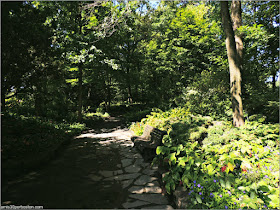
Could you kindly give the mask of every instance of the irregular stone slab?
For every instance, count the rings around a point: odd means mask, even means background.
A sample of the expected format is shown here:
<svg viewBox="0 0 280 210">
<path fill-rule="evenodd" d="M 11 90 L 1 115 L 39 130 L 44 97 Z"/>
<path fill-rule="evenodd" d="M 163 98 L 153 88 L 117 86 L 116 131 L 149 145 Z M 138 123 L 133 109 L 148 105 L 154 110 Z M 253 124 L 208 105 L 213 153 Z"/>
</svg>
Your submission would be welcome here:
<svg viewBox="0 0 280 210">
<path fill-rule="evenodd" d="M 142 174 L 138 173 L 134 173 L 132 174 L 124 174 L 111 177 L 104 179 L 105 181 L 110 180 L 116 180 L 120 181 L 130 179 L 134 179 L 140 176 Z"/>
<path fill-rule="evenodd" d="M 133 179 L 134 179 L 140 176 L 142 174 L 138 173 L 135 173 L 131 174 L 126 174 L 120 175 L 118 176 L 118 180 Z"/>
<path fill-rule="evenodd" d="M 122 153 L 127 152 L 125 153 L 130 152 L 131 148 L 130 147 L 126 147 L 123 145 L 127 143 L 123 142 L 121 143 L 120 144 L 120 149 Z"/>
<path fill-rule="evenodd" d="M 115 165 L 119 168 L 121 168 L 121 164 L 119 164 Z"/>
<path fill-rule="evenodd" d="M 149 187 L 145 187 L 145 192 L 148 193 L 162 193 L 162 189 L 160 187 L 156 186 L 147 186 Z"/>
<path fill-rule="evenodd" d="M 175 190 L 174 195 L 175 199 L 175 203 L 176 207 L 181 209 L 186 208 L 186 207 L 188 204 L 188 193 L 186 189 L 183 188 L 185 187 L 179 187 Z"/>
<path fill-rule="evenodd" d="M 115 144 L 111 144 L 110 147 L 114 149 L 120 148 L 119 147 L 119 145 L 114 143 Z"/>
<path fill-rule="evenodd" d="M 87 159 L 96 158 L 96 154 L 88 154 L 90 155 L 86 155 L 82 157 L 80 158 L 82 159 Z"/>
<path fill-rule="evenodd" d="M 151 169 L 156 170 L 158 170 L 158 166 L 152 166 Z"/>
<path fill-rule="evenodd" d="M 122 153 L 122 156 L 130 159 L 134 159 L 133 154 L 128 153 L 124 153 L 123 155 Z"/>
<path fill-rule="evenodd" d="M 126 140 L 122 139 L 120 139 L 116 142 L 119 143 L 126 142 Z"/>
<path fill-rule="evenodd" d="M 156 177 L 146 176 L 148 175 L 143 175 L 137 179 L 134 184 L 137 185 L 144 185 L 148 183 L 149 182 L 151 182 L 157 179 Z"/>
<path fill-rule="evenodd" d="M 145 209 L 163 209 L 170 210 L 174 209 L 172 206 L 168 205 L 155 205 L 157 206 L 153 206 L 145 207 Z"/>
<path fill-rule="evenodd" d="M 129 147 L 133 147 L 135 145 L 132 143 L 122 143 L 121 146 Z"/>
<path fill-rule="evenodd" d="M 102 177 L 92 174 L 91 173 L 88 177 L 93 181 L 99 181 L 103 178 Z"/>
<path fill-rule="evenodd" d="M 140 165 L 144 162 L 143 158 L 140 158 L 136 160 L 134 164 L 136 165 Z"/>
<path fill-rule="evenodd" d="M 122 186 L 123 188 L 127 188 L 129 186 L 133 183 L 133 178 L 132 180 L 128 180 L 122 181 Z"/>
<path fill-rule="evenodd" d="M 157 170 L 154 170 L 146 168 L 147 169 L 143 170 L 143 173 L 147 175 L 154 175 L 156 171 Z"/>
<path fill-rule="evenodd" d="M 131 203 L 127 202 L 123 204 L 122 204 L 125 209 L 132 208 L 134 208 L 149 204 L 150 204 L 150 203 L 143 201 L 136 201 L 132 202 L 129 202 Z"/>
<path fill-rule="evenodd" d="M 117 176 L 113 176 L 111 177 L 105 178 L 104 181 L 108 181 L 117 180 L 116 177 Z"/>
<path fill-rule="evenodd" d="M 126 167 L 132 164 L 133 159 L 123 159 L 122 161 L 121 159 L 122 166 L 125 167 Z"/>
<path fill-rule="evenodd" d="M 131 173 L 135 173 L 140 171 L 142 169 L 138 166 L 133 165 L 129 166 L 124 169 L 126 171 L 124 172 Z"/>
<path fill-rule="evenodd" d="M 136 153 L 132 155 L 134 156 L 132 157 L 137 158 L 142 158 L 142 156 L 138 153 Z"/>
<path fill-rule="evenodd" d="M 167 198 L 160 194 L 130 194 L 129 197 L 144 201 L 156 204 L 168 204 Z"/>
<path fill-rule="evenodd" d="M 131 148 L 131 151 L 135 153 L 137 153 L 137 149 L 135 148 Z"/>
<path fill-rule="evenodd" d="M 151 164 L 147 163 L 143 163 L 140 165 L 144 168 L 145 168 Z"/>
<path fill-rule="evenodd" d="M 117 171 L 113 171 L 114 176 L 115 175 L 118 175 L 123 174 L 123 171 L 121 170 L 115 170 Z"/>
<path fill-rule="evenodd" d="M 113 143 L 113 141 L 109 141 L 111 140 L 107 141 L 100 141 L 99 144 L 104 145 L 109 145 Z"/>
<path fill-rule="evenodd" d="M 159 181 L 154 181 L 150 183 L 145 184 L 147 185 L 145 186 L 155 186 L 159 187 L 160 186 L 158 182 Z"/>
<path fill-rule="evenodd" d="M 113 171 L 99 171 L 99 175 L 100 174 L 105 177 L 109 177 L 113 176 Z"/>
<path fill-rule="evenodd" d="M 110 188 L 112 186 L 110 185 L 104 185 L 103 188 Z"/>
<path fill-rule="evenodd" d="M 145 192 L 145 187 L 143 186 L 133 186 L 127 190 L 129 191 L 129 192 L 137 194 L 143 194 L 141 193 Z"/>
</svg>

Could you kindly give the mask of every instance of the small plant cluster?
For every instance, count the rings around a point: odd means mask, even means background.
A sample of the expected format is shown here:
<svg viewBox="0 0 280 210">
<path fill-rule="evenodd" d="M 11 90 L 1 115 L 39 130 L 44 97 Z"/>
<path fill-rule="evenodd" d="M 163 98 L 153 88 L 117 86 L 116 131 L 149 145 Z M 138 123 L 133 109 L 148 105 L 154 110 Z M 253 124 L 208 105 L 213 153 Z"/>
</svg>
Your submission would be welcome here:
<svg viewBox="0 0 280 210">
<path fill-rule="evenodd" d="M 31 154 L 37 153 L 46 152 L 50 150 L 63 142 L 68 139 L 72 136 L 76 135 L 86 128 L 85 124 L 75 123 L 65 123 L 61 122 L 59 123 L 55 121 L 36 117 L 29 117 L 21 115 L 14 115 L 6 113 L 2 118 L 2 137 L 1 146 L 2 160 L 11 159 L 20 159 Z"/>
<path fill-rule="evenodd" d="M 146 124 L 169 131 L 163 140 L 163 146 L 159 146 L 156 151 L 157 155 L 154 161 L 165 167 L 166 171 L 165 175 L 163 179 L 167 192 L 171 193 L 175 190 L 177 186 L 183 185 L 188 191 L 190 204 L 185 208 L 205 208 L 228 209 L 246 209 L 275 208 L 279 207 L 279 126 L 275 124 L 264 124 L 259 121 L 251 121 L 241 128 L 236 128 L 232 126 L 230 122 L 215 122 L 210 117 L 196 116 L 190 114 L 187 109 L 178 108 L 167 112 L 154 112 L 139 123 L 134 124 L 132 128 L 139 135 Z"/>
</svg>

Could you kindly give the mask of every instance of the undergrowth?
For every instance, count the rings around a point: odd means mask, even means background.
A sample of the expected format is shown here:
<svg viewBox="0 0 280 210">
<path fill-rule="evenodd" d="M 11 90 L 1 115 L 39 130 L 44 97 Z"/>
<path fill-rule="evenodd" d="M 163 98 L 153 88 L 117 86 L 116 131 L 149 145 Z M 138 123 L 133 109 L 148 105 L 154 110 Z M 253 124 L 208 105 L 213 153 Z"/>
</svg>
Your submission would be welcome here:
<svg viewBox="0 0 280 210">
<path fill-rule="evenodd" d="M 225 209 L 229 208 L 234 209 L 248 209 L 279 208 L 279 124 L 264 124 L 262 117 L 251 116 L 242 128 L 236 128 L 232 126 L 231 122 L 225 121 L 214 121 L 210 116 L 193 115 L 185 108 L 177 108 L 164 112 L 160 110 L 155 110 L 145 118 L 131 126 L 136 135 L 141 135 L 146 124 L 168 131 L 168 135 L 164 136 L 162 146 L 157 147 L 154 161 L 167 170 L 163 179 L 167 191 L 170 195 L 176 190 L 178 186 L 183 186 L 188 192 L 189 205 L 185 208 L 208 208 Z"/>
</svg>

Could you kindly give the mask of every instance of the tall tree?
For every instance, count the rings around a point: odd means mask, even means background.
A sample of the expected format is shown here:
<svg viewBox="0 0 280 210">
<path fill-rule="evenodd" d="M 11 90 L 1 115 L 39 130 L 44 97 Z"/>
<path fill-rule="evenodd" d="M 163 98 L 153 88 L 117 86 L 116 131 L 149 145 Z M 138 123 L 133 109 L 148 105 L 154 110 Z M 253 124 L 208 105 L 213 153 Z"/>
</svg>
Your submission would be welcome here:
<svg viewBox="0 0 280 210">
<path fill-rule="evenodd" d="M 222 21 L 226 38 L 226 46 L 229 66 L 230 74 L 230 88 L 232 104 L 233 114 L 233 122 L 234 126 L 239 127 L 244 125 L 243 108 L 241 94 L 241 83 L 240 56 L 238 53 L 240 49 L 238 44 L 238 50 L 237 50 L 235 38 L 234 36 L 233 25 L 230 17 L 228 5 L 228 1 L 221 1 L 221 11 Z M 236 19 L 236 22 L 242 21 L 237 17 L 241 17 L 241 6 L 238 6 L 238 3 L 232 7 L 234 11 L 233 15 Z"/>
<path fill-rule="evenodd" d="M 51 31 L 43 24 L 47 15 L 46 10 L 36 10 L 30 2 L 5 2 L 1 4 L 2 18 L 5 23 L 1 27 L 2 31 L 1 32 L 3 42 L 2 43 L 2 49 L 1 53 L 2 59 L 1 68 L 2 66 L 1 97 L 1 107 L 3 111 L 5 107 L 5 99 L 16 96 L 19 93 L 27 95 L 33 94 L 36 102 L 35 105 L 40 116 L 42 108 L 40 108 L 43 103 L 43 96 L 39 101 L 37 95 L 44 95 L 40 92 L 45 88 L 42 88 L 42 77 L 50 74 L 51 58 L 53 55 L 49 46 L 51 45 L 50 41 Z M 44 77 L 44 82 L 47 80 Z"/>
<path fill-rule="evenodd" d="M 237 31 L 240 26 L 241 28 L 242 23 L 241 12 L 241 2 L 236 0 L 233 0 L 231 6 L 231 16 L 233 27 L 234 35 L 235 37 L 236 47 L 238 62 L 240 66 L 241 69 L 242 67 L 242 61 L 243 47 L 242 34 Z"/>
</svg>

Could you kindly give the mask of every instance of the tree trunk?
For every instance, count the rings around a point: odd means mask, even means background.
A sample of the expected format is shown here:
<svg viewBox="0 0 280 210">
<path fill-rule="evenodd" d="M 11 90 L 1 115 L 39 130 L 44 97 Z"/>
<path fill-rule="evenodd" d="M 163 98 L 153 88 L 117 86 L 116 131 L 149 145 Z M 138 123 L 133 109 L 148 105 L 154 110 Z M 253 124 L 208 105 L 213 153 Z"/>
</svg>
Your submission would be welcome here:
<svg viewBox="0 0 280 210">
<path fill-rule="evenodd" d="M 78 122 L 81 122 L 82 120 L 82 66 L 81 68 L 82 64 L 80 63 L 78 67 Z"/>
<path fill-rule="evenodd" d="M 36 116 L 43 116 L 43 108 L 44 100 L 42 96 L 43 96 L 43 91 L 42 84 L 37 84 L 35 89 L 34 97 L 35 105 L 34 103 L 35 107 L 35 112 Z"/>
<path fill-rule="evenodd" d="M 82 91 L 83 89 L 82 84 L 83 80 L 82 76 L 83 76 L 82 66 L 83 64 L 81 60 L 80 59 L 78 66 L 78 111 L 78 122 L 82 122 Z M 80 12 L 77 17 L 78 29 L 79 36 L 80 35 L 82 35 L 82 17 Z M 77 47 L 80 48 L 80 47 L 81 46 Z"/>
<path fill-rule="evenodd" d="M 91 96 L 91 87 L 89 87 L 88 90 L 87 99 L 90 100 Z"/>
<path fill-rule="evenodd" d="M 127 83 L 128 87 L 127 85 L 128 91 L 128 101 L 131 105 L 133 103 L 132 92 L 131 86 L 130 75 L 130 70 L 128 66 L 127 69 Z"/>
<path fill-rule="evenodd" d="M 6 108 L 5 95 L 6 95 L 4 90 L 2 88 L 1 93 L 1 112 L 3 113 L 4 112 Z"/>
<path fill-rule="evenodd" d="M 35 112 L 36 116 L 42 116 L 42 109 L 43 111 L 42 106 L 42 99 L 40 95 L 42 93 L 35 93 Z"/>
<path fill-rule="evenodd" d="M 224 31 L 226 36 L 226 46 L 229 65 L 230 77 L 230 87 L 232 104 L 233 114 L 233 122 L 234 126 L 238 127 L 244 125 L 243 109 L 241 95 L 241 81 L 240 60 L 240 56 L 237 51 L 236 47 L 236 43 L 234 37 L 234 32 L 232 27 L 232 23 L 230 18 L 228 5 L 228 1 L 221 1 L 221 10 L 222 22 L 224 27 Z"/>
<path fill-rule="evenodd" d="M 276 72 L 273 72 L 272 79 L 272 87 L 274 93 L 276 90 Z"/>
<path fill-rule="evenodd" d="M 237 33 L 237 29 L 242 25 L 241 10 L 241 2 L 236 0 L 233 0 L 231 6 L 231 17 L 233 26 L 233 31 L 235 35 L 234 38 L 235 36 L 236 49 L 238 57 L 238 62 L 242 73 L 242 66 L 243 48 L 244 48 L 242 39 L 242 35 L 241 33 Z"/>
<path fill-rule="evenodd" d="M 110 75 L 109 73 L 109 78 L 108 91 L 108 106 L 110 107 L 108 107 L 110 110 L 111 100 L 111 88 L 112 84 Z"/>
</svg>

